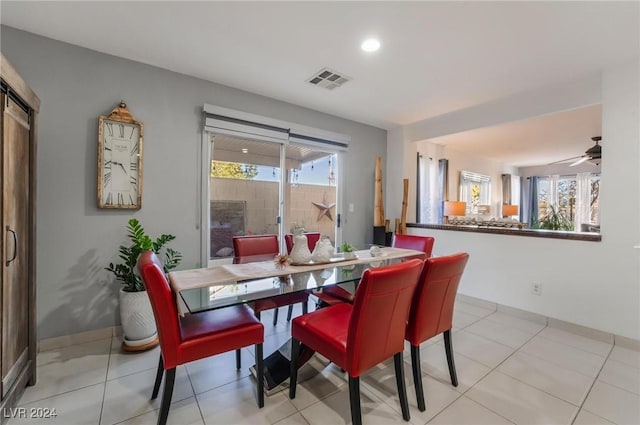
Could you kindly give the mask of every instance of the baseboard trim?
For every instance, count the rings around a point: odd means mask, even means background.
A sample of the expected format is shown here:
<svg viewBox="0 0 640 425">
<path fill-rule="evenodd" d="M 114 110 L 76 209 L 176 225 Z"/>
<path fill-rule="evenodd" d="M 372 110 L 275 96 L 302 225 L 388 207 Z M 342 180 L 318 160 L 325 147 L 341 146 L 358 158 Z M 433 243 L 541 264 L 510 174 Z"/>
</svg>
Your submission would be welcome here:
<svg viewBox="0 0 640 425">
<path fill-rule="evenodd" d="M 497 307 L 497 311 L 513 316 L 523 319 L 535 322 L 541 324 L 548 325 L 548 318 L 539 314 L 519 309 L 512 307 L 505 306 L 498 304 Z"/>
<path fill-rule="evenodd" d="M 458 293 L 455 300 L 487 309 L 497 311 L 497 303 L 491 302 L 477 298 L 462 294 Z"/>
<path fill-rule="evenodd" d="M 640 351 L 640 340 L 621 336 L 569 322 L 544 316 L 516 308 L 499 304 L 470 296 L 462 294 L 458 294 L 456 300 L 462 302 L 490 309 L 517 317 L 529 320 L 582 336 L 603 342 L 616 345 L 633 350 Z"/>
<path fill-rule="evenodd" d="M 630 338 L 617 335 L 614 335 L 614 344 L 619 346 L 623 348 L 632 349 L 630 350 L 640 351 L 640 341 Z"/>
<path fill-rule="evenodd" d="M 39 352 L 52 350 L 72 345 L 80 344 L 121 335 L 121 326 L 112 326 L 104 328 L 56 337 L 43 339 L 39 340 L 38 347 Z"/>
<path fill-rule="evenodd" d="M 561 320 L 550 318 L 548 318 L 548 326 L 569 332 L 575 334 L 610 344 L 614 344 L 614 334 L 609 333 L 584 326 Z"/>
<path fill-rule="evenodd" d="M 539 323 L 593 339 L 625 348 L 640 351 L 640 340 L 613 334 L 569 322 L 547 317 L 534 313 L 512 307 L 499 304 L 462 294 L 458 294 L 456 298 L 458 301 L 482 307 Z M 46 351 L 77 344 L 80 344 L 122 335 L 122 330 L 121 326 L 112 326 L 105 328 L 68 335 L 40 340 L 38 344 L 38 351 Z"/>
</svg>

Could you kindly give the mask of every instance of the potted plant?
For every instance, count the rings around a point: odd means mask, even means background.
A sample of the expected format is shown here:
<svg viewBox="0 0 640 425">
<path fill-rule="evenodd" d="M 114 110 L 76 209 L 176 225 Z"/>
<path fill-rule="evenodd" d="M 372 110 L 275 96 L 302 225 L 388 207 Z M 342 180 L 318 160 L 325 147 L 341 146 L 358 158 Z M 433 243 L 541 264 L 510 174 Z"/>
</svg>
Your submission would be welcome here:
<svg viewBox="0 0 640 425">
<path fill-rule="evenodd" d="M 351 259 L 355 257 L 355 249 L 350 243 L 346 242 L 344 242 L 341 246 L 341 252 L 342 252 L 345 259 Z"/>
<path fill-rule="evenodd" d="M 149 237 L 137 219 L 133 218 L 128 221 L 127 227 L 128 237 L 132 244 L 119 246 L 119 256 L 122 262 L 118 264 L 110 263 L 105 269 L 113 273 L 117 281 L 123 285 L 119 293 L 121 322 L 124 334 L 123 349 L 130 351 L 137 351 L 149 348 L 157 345 L 157 333 L 152 309 L 141 278 L 136 271 L 136 263 L 141 252 L 151 250 L 163 258 L 163 266 L 165 274 L 179 264 L 182 258 L 181 253 L 165 246 L 170 242 L 175 239 L 175 235 L 163 234 L 154 241 Z M 160 255 L 163 250 L 164 256 Z"/>
<path fill-rule="evenodd" d="M 532 227 L 534 229 L 554 230 L 573 231 L 574 229 L 574 225 L 572 221 L 567 218 L 564 214 L 556 210 L 553 205 L 549 205 L 547 209 L 546 213 L 544 217 L 533 222 Z"/>
</svg>

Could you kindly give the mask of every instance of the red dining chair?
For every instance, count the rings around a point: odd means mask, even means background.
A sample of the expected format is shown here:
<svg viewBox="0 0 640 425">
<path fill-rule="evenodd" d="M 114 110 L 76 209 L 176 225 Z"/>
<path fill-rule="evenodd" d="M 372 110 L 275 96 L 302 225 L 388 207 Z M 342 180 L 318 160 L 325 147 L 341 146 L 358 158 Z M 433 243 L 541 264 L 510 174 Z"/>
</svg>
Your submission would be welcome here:
<svg viewBox="0 0 640 425">
<path fill-rule="evenodd" d="M 311 253 L 315 248 L 316 244 L 320 239 L 321 234 L 318 232 L 308 232 L 303 234 L 307 237 L 307 245 Z M 292 234 L 287 234 L 283 237 L 285 237 L 285 242 L 288 253 L 291 253 L 294 243 Z"/>
<path fill-rule="evenodd" d="M 432 253 L 435 239 L 432 237 L 412 235 L 400 234 L 395 234 L 392 243 L 392 247 L 400 248 L 411 249 L 424 252 L 428 258 L 432 256 Z"/>
<path fill-rule="evenodd" d="M 167 372 L 158 421 L 158 425 L 164 425 L 167 420 L 174 386 L 176 367 L 186 363 L 233 350 L 239 352 L 240 348 L 251 345 L 255 346 L 257 381 L 257 401 L 260 408 L 264 407 L 263 376 L 263 352 L 264 328 L 261 322 L 243 305 L 229 307 L 186 315 L 181 319 L 178 314 L 175 295 L 171 289 L 156 255 L 150 251 L 145 251 L 139 257 L 137 267 L 150 300 L 156 322 L 161 352 L 151 400 L 157 397 L 164 372 Z"/>
<path fill-rule="evenodd" d="M 411 345 L 411 358 L 414 381 L 419 410 L 424 411 L 426 407 L 423 392 L 419 348 L 421 343 L 443 332 L 447 360 L 452 386 L 458 386 L 451 341 L 451 332 L 455 298 L 460 280 L 469 257 L 468 253 L 458 253 L 453 255 L 430 258 L 426 260 L 413 300 L 407 325 L 405 338 Z"/>
<path fill-rule="evenodd" d="M 280 251 L 278 240 L 278 235 L 261 235 L 239 236 L 233 237 L 233 245 L 235 253 L 235 257 L 234 262 L 241 263 L 255 261 L 255 256 L 271 256 L 273 259 Z M 288 306 L 288 311 L 287 320 L 290 321 L 293 309 L 293 304 L 301 303 L 303 314 L 308 311 L 307 305 L 309 294 L 306 292 L 296 292 L 288 294 L 280 295 L 265 299 L 257 300 L 253 302 L 252 307 L 258 319 L 262 311 L 274 309 L 273 326 L 277 325 L 278 317 L 278 308 L 282 306 Z"/>
<path fill-rule="evenodd" d="M 434 238 L 430 237 L 400 234 L 396 234 L 393 239 L 392 246 L 398 248 L 411 249 L 424 252 L 427 258 L 431 257 L 434 244 Z M 321 294 L 316 294 L 322 302 L 328 305 L 332 305 L 344 302 L 348 302 L 352 303 L 354 298 L 352 294 L 340 286 L 326 287 Z"/>
<path fill-rule="evenodd" d="M 369 369 L 393 356 L 394 360 L 397 385 L 403 417 L 407 422 L 410 418 L 404 378 L 403 361 L 404 333 L 413 295 L 423 266 L 423 260 L 413 259 L 406 262 L 365 270 L 357 289 L 353 304 L 343 303 L 324 308 L 295 318 L 292 322 L 292 342 L 290 384 L 290 398 L 295 399 L 296 391 L 298 358 L 301 344 L 321 354 L 347 372 L 349 377 L 349 392 L 352 423 L 358 425 L 362 424 L 360 402 L 359 377 Z"/>
</svg>

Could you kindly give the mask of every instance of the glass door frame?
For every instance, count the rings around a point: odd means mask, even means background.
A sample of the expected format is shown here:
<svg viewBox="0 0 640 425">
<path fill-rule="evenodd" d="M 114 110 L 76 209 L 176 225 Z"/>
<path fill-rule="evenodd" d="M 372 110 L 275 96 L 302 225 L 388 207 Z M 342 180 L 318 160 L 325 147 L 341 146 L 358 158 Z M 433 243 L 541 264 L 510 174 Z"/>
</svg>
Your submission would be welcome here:
<svg viewBox="0 0 640 425">
<path fill-rule="evenodd" d="M 211 163 L 213 156 L 214 138 L 216 134 L 224 134 L 224 131 L 214 132 L 205 129 L 202 133 L 201 147 L 201 177 L 199 183 L 200 202 L 201 204 L 199 221 L 200 239 L 200 261 L 201 267 L 208 267 L 210 263 L 210 219 L 210 187 Z M 277 226 L 281 252 L 286 252 L 284 237 L 285 231 L 282 223 L 286 223 L 285 186 L 288 182 L 289 174 L 286 169 L 286 152 L 287 146 L 298 146 L 298 143 L 292 143 L 286 140 L 276 140 L 251 134 L 242 137 L 249 140 L 280 145 L 280 171 L 278 213 Z M 313 147 L 319 151 L 336 155 L 336 205 L 335 209 L 336 217 L 334 223 L 335 243 L 338 247 L 342 240 L 342 221 L 344 217 L 342 210 L 343 201 L 342 196 L 343 192 L 342 188 L 343 162 L 343 152 Z"/>
</svg>

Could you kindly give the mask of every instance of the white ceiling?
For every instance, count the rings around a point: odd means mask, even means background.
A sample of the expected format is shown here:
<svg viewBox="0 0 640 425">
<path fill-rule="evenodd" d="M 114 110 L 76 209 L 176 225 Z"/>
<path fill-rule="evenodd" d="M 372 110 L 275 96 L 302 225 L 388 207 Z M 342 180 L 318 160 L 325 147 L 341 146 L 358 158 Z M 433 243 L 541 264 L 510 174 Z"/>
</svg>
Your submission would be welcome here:
<svg viewBox="0 0 640 425">
<path fill-rule="evenodd" d="M 459 151 L 463 151 L 471 155 L 481 156 L 518 167 L 541 165 L 583 155 L 587 149 L 595 144 L 590 138 L 601 135 L 601 117 L 602 109 L 599 104 L 588 107 L 533 118 L 492 127 L 487 127 L 431 139 L 429 141 L 447 146 Z"/>
<path fill-rule="evenodd" d="M 638 56 L 640 41 L 639 30 L 640 2 L 335 2 L 35 2 L 3 0 L 0 4 L 0 23 L 81 46 L 249 91 L 338 116 L 388 129 L 515 94 L 599 73 L 602 69 L 626 62 Z M 332 92 L 311 85 L 305 81 L 325 66 L 354 79 Z M 370 34 L 380 38 L 383 47 L 375 54 L 363 53 L 359 47 L 361 41 Z M 581 143 L 571 149 L 574 157 L 590 146 L 581 131 L 591 125 L 574 123 L 580 134 L 565 137 Z M 496 151 L 509 149 L 501 144 Z"/>
</svg>

